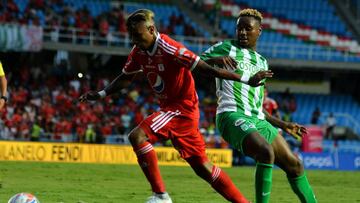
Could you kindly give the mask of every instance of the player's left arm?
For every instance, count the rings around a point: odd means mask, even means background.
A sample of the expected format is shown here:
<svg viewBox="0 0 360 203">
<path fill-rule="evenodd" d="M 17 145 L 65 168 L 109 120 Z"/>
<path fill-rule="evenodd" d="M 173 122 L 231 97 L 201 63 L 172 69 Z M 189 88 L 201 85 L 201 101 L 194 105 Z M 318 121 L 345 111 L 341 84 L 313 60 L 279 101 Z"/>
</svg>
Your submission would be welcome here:
<svg viewBox="0 0 360 203">
<path fill-rule="evenodd" d="M 291 122 L 287 122 L 275 117 L 270 115 L 267 111 L 263 110 L 263 112 L 265 115 L 266 120 L 274 126 L 281 128 L 283 130 L 294 137 L 298 139 L 306 135 L 307 133 L 307 129 L 303 126 L 296 123 Z"/>
<path fill-rule="evenodd" d="M 203 60 L 199 60 L 198 64 L 196 65 L 196 69 L 197 69 L 202 73 L 207 75 L 224 79 L 229 80 L 231 80 L 244 83 L 254 87 L 263 85 L 262 80 L 266 78 L 270 78 L 274 75 L 273 74 L 270 70 L 257 72 L 256 74 L 250 77 L 243 76 L 239 74 L 229 70 L 212 66 L 211 66 L 204 61 Z M 229 62 L 230 70 L 234 68 L 230 66 L 232 62 Z"/>
<path fill-rule="evenodd" d="M 236 61 L 226 56 L 224 61 L 223 56 L 219 56 L 215 58 L 213 57 L 202 57 L 206 60 L 215 65 L 216 64 L 221 65 L 221 68 L 216 67 L 210 65 L 185 47 L 175 42 L 174 45 L 176 50 L 174 54 L 176 58 L 175 60 L 189 68 L 191 71 L 195 68 L 201 73 L 207 75 L 228 80 L 231 80 L 244 83 L 254 87 L 263 85 L 262 81 L 263 79 L 272 77 L 273 73 L 270 71 L 260 71 L 251 77 L 246 75 L 241 75 L 233 71 L 236 67 Z M 222 68 L 223 63 L 227 67 Z"/>
</svg>

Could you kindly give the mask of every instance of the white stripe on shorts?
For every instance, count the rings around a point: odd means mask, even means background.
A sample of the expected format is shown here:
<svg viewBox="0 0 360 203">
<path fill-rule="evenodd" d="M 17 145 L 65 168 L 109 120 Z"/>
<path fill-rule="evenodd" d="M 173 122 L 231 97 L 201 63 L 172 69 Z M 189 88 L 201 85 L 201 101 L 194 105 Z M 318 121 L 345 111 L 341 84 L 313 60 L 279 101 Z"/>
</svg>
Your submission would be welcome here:
<svg viewBox="0 0 360 203">
<path fill-rule="evenodd" d="M 178 111 L 174 112 L 169 111 L 164 114 L 160 117 L 155 117 L 157 118 L 154 123 L 150 126 L 153 131 L 156 132 L 166 125 L 170 120 L 176 116 L 181 114 L 182 113 L 177 110 Z"/>
</svg>

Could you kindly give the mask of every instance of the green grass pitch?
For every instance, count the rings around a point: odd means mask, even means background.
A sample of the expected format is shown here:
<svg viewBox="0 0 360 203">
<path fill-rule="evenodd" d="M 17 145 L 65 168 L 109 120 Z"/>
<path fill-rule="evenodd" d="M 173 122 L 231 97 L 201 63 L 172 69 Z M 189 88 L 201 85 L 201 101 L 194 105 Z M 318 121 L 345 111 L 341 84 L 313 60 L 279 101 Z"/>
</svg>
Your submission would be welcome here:
<svg viewBox="0 0 360 203">
<path fill-rule="evenodd" d="M 150 188 L 139 167 L 135 165 L 108 165 L 86 164 L 51 163 L 19 162 L 6 162 L 2 161 L 0 164 L 0 203 L 6 203 L 9 198 L 13 195 L 20 192 L 29 192 L 35 194 L 42 203 L 140 203 L 145 202 L 146 198 L 151 194 Z M 360 172 L 316 171 L 307 171 L 308 177 L 317 196 L 319 203 L 360 203 Z M 195 175 L 189 167 L 180 167 L 160 166 L 168 191 L 173 199 L 173 203 L 216 203 L 227 202 L 218 194 L 206 183 Z M 254 202 L 254 167 L 234 167 L 224 169 L 230 176 L 246 197 Z M 294 203 L 299 202 L 291 190 L 284 174 L 281 170 L 275 169 L 273 174 L 273 186 L 271 200 L 272 203 Z"/>
</svg>

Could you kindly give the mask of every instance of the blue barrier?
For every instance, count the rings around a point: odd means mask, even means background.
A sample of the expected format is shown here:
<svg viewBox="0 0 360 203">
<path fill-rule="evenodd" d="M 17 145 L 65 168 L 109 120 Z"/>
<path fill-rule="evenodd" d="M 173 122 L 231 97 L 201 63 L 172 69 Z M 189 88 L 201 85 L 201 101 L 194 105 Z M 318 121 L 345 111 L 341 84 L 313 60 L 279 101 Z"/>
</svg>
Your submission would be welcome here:
<svg viewBox="0 0 360 203">
<path fill-rule="evenodd" d="M 305 169 L 333 170 L 360 170 L 360 154 L 354 153 L 350 153 L 338 152 L 336 151 L 332 153 L 307 153 L 303 152 L 298 154 L 299 158 L 303 161 Z"/>
</svg>

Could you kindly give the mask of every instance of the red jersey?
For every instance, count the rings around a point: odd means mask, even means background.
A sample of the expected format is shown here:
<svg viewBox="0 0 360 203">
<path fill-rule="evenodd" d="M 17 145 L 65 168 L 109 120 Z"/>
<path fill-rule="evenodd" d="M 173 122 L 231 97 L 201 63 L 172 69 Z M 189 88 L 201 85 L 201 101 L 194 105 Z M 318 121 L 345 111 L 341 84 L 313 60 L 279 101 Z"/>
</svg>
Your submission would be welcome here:
<svg viewBox="0 0 360 203">
<path fill-rule="evenodd" d="M 151 52 L 142 50 L 134 45 L 134 47 L 129 55 L 127 62 L 122 72 L 126 74 L 131 74 L 139 72 L 143 72 L 154 92 L 158 95 L 160 102 L 160 106 L 162 110 L 169 110 L 174 111 L 179 110 L 183 114 L 198 115 L 198 98 L 196 93 L 194 80 L 190 71 L 194 69 L 200 59 L 197 55 L 190 51 L 181 44 L 164 34 L 158 34 L 153 48 Z"/>
<path fill-rule="evenodd" d="M 271 115 L 273 114 L 273 111 L 278 109 L 278 105 L 276 101 L 273 99 L 269 97 L 266 97 L 264 100 L 263 104 L 263 108 Z"/>
</svg>

